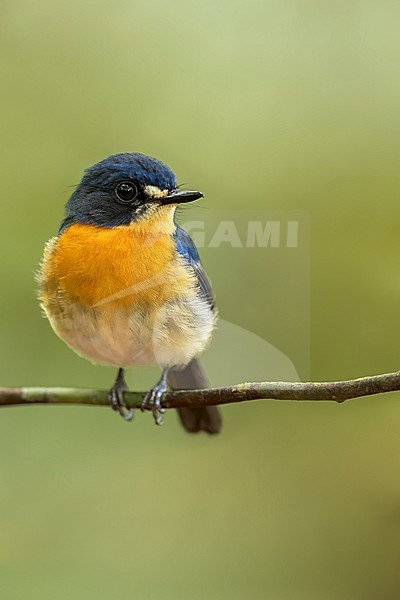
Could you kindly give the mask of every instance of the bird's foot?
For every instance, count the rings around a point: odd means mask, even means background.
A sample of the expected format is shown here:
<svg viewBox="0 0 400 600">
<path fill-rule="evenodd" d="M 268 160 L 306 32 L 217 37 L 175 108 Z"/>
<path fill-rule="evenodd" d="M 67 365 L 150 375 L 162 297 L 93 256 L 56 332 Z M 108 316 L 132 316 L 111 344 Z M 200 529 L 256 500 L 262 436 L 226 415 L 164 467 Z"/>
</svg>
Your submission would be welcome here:
<svg viewBox="0 0 400 600">
<path fill-rule="evenodd" d="M 153 388 L 148 391 L 141 405 L 141 411 L 148 409 L 152 411 L 153 418 L 156 425 L 162 425 L 164 422 L 164 416 L 166 409 L 161 406 L 161 402 L 163 394 L 168 390 L 167 381 L 167 375 L 164 371 L 162 376 L 158 382 Z"/>
<path fill-rule="evenodd" d="M 113 386 L 110 390 L 108 394 L 108 400 L 111 407 L 114 411 L 117 411 L 124 420 L 128 421 L 132 420 L 134 414 L 134 410 L 127 407 L 124 398 L 124 392 L 128 390 L 128 387 L 125 380 L 124 375 L 123 369 L 120 369 L 116 380 Z"/>
</svg>

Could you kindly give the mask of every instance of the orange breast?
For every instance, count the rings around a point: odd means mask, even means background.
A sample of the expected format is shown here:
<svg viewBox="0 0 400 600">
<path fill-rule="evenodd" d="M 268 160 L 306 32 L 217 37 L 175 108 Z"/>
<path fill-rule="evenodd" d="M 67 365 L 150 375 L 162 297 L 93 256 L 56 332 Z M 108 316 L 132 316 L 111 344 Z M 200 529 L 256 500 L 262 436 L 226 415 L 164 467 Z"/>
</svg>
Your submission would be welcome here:
<svg viewBox="0 0 400 600">
<path fill-rule="evenodd" d="M 149 232 L 133 223 L 130 225 L 109 229 L 88 225 L 75 224 L 66 229 L 58 239 L 53 251 L 44 266 L 47 282 L 56 282 L 63 293 L 87 306 L 139 306 L 149 304 L 157 306 L 187 289 L 190 284 L 190 277 L 176 258 L 174 244 L 169 232 Z"/>
</svg>

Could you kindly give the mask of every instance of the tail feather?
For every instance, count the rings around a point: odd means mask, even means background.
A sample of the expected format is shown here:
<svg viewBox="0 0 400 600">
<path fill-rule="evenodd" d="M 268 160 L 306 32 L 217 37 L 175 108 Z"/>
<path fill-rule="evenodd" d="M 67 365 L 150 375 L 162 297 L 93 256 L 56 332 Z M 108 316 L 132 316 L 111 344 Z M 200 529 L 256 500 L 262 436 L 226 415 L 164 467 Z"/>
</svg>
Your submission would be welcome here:
<svg viewBox="0 0 400 600">
<path fill-rule="evenodd" d="M 178 408 L 178 414 L 185 430 L 191 433 L 196 433 L 200 431 L 205 431 L 206 433 L 213 434 L 219 433 L 222 425 L 222 420 L 218 408 L 214 406 L 209 407 L 195 408 Z M 170 370 L 168 377 L 168 383 L 172 389 L 188 390 L 193 389 L 203 389 L 208 387 L 208 382 L 199 362 L 197 359 L 193 359 L 183 370 Z"/>
</svg>

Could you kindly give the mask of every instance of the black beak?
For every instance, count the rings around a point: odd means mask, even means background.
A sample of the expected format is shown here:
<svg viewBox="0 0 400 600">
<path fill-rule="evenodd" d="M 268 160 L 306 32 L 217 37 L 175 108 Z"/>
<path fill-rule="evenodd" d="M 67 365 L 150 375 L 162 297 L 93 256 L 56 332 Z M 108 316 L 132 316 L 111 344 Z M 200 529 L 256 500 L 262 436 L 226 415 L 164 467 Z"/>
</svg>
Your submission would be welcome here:
<svg viewBox="0 0 400 600">
<path fill-rule="evenodd" d="M 193 201 L 203 197 L 203 193 L 196 191 L 175 189 L 166 196 L 160 199 L 162 204 L 162 205 L 175 204 L 185 203 Z"/>
</svg>

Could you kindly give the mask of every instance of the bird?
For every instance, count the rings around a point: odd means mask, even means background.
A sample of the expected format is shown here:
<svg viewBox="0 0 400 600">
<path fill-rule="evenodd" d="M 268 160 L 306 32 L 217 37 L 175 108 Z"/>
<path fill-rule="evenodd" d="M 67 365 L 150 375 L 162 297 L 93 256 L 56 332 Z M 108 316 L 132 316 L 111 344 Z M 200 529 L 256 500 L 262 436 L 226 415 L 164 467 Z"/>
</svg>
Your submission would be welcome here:
<svg viewBox="0 0 400 600">
<path fill-rule="evenodd" d="M 125 378 L 125 369 L 135 366 L 159 366 L 162 376 L 145 395 L 141 408 L 151 410 L 156 425 L 163 424 L 165 410 L 161 402 L 163 393 L 170 389 L 197 389 L 209 387 L 198 357 L 210 342 L 218 317 L 213 289 L 200 260 L 198 251 L 191 237 L 176 221 L 176 207 L 203 198 L 203 193 L 178 186 L 174 172 L 160 160 L 137 152 L 115 154 L 87 168 L 65 206 L 65 214 L 57 234 L 46 243 L 38 274 L 40 304 L 55 333 L 79 355 L 96 364 L 114 365 L 118 369 L 116 379 L 108 394 L 110 407 L 129 422 L 135 412 L 125 404 L 124 393 L 128 388 Z M 186 432 L 215 434 L 220 431 L 222 423 L 218 408 L 210 407 L 176 409 Z"/>
</svg>

